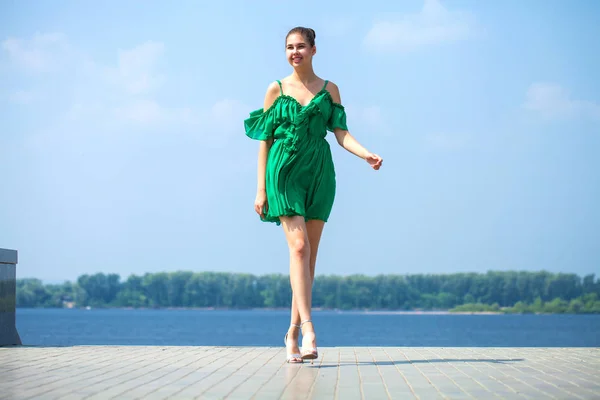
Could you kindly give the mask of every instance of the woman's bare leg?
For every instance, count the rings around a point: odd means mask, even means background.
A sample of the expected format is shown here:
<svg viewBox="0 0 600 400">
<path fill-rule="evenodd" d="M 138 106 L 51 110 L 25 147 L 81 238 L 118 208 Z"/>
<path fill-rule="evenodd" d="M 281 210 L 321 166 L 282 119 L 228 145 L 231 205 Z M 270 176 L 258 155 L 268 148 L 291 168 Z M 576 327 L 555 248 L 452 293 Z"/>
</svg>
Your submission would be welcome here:
<svg viewBox="0 0 600 400">
<path fill-rule="evenodd" d="M 311 286 L 314 281 L 317 254 L 320 241 L 325 222 L 320 220 L 310 220 L 306 222 L 307 234 L 311 251 L 310 254 L 310 268 Z M 293 297 L 292 296 L 292 301 L 291 324 L 300 325 L 301 319 Z"/>
<path fill-rule="evenodd" d="M 310 248 L 310 259 L 309 268 L 310 272 L 311 292 L 312 294 L 312 287 L 314 280 L 317 255 L 320 241 L 325 222 L 321 220 L 310 220 L 306 222 L 306 228 L 308 240 Z M 292 297 L 291 318 L 291 324 L 299 325 L 301 321 L 306 319 L 301 318 L 296 303 L 294 294 Z M 314 332 L 314 327 L 310 324 L 305 324 L 303 327 L 303 332 Z M 314 340 L 310 347 L 316 347 Z"/>
<path fill-rule="evenodd" d="M 311 320 L 312 282 L 310 271 L 310 266 L 311 252 L 307 227 L 303 217 L 296 216 L 294 217 L 280 217 L 281 222 L 286 236 L 290 253 L 290 281 L 293 295 L 292 302 L 292 314 L 297 316 L 292 318 L 291 323 L 297 325 L 302 321 Z M 291 353 L 298 353 L 298 342 L 299 330 L 291 325 L 288 332 L 288 341 Z"/>
</svg>

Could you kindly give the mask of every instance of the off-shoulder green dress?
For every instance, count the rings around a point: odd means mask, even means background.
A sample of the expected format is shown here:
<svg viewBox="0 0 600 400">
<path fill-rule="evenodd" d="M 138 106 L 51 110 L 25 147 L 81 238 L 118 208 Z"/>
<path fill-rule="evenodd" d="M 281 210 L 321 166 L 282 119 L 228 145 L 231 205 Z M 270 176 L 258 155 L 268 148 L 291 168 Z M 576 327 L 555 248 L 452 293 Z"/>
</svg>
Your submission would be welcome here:
<svg viewBox="0 0 600 400">
<path fill-rule="evenodd" d="M 335 171 L 329 143 L 325 138 L 328 130 L 332 132 L 337 128 L 347 130 L 345 109 L 342 105 L 334 102 L 327 88 L 328 81 L 306 106 L 302 106 L 296 99 L 283 93 L 281 82 L 277 81 L 280 87 L 280 94 L 274 102 L 267 110 L 259 109 L 252 112 L 244 122 L 246 135 L 252 139 L 259 140 L 275 139 L 268 154 L 265 179 L 267 200 L 267 210 L 262 221 L 280 224 L 279 216 L 303 216 L 306 220 L 317 219 L 327 222 L 334 202 L 336 187 Z"/>
</svg>

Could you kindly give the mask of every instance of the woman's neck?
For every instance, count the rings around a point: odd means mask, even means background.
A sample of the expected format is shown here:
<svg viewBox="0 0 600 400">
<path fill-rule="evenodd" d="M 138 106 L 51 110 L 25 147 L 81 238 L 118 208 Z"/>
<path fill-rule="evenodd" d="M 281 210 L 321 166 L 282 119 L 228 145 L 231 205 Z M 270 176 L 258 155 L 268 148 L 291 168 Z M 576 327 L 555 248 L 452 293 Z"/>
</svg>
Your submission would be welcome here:
<svg viewBox="0 0 600 400">
<path fill-rule="evenodd" d="M 304 69 L 295 69 L 291 76 L 295 80 L 299 81 L 301 83 L 305 86 L 310 86 L 314 81 L 318 79 L 317 75 L 314 72 L 312 65 Z"/>
</svg>

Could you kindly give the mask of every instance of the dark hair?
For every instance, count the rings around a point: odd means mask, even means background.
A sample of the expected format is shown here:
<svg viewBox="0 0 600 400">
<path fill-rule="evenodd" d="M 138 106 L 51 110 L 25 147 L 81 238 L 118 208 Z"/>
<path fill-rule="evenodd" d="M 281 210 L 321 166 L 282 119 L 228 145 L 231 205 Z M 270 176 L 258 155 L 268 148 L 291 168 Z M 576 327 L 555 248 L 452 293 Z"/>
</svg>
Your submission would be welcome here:
<svg viewBox="0 0 600 400">
<path fill-rule="evenodd" d="M 312 48 L 315 44 L 316 33 L 313 29 L 304 27 L 296 27 L 292 29 L 291 29 L 286 36 L 286 41 L 289 36 L 296 33 L 300 33 Z"/>
</svg>

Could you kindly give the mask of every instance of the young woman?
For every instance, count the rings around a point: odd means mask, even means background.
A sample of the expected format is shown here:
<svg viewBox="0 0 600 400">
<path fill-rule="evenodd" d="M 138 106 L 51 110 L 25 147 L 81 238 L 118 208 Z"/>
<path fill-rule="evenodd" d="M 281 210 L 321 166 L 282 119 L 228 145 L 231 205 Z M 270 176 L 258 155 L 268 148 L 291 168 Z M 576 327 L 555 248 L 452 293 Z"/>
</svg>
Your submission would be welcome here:
<svg viewBox="0 0 600 400">
<path fill-rule="evenodd" d="M 336 181 L 333 161 L 329 145 L 325 138 L 327 131 L 333 131 L 340 146 L 367 162 L 373 169 L 378 170 L 382 164 L 382 158 L 368 151 L 358 143 L 348 131 L 345 111 L 341 103 L 339 89 L 334 83 L 320 78 L 314 73 L 312 61 L 316 53 L 315 32 L 311 28 L 295 27 L 286 35 L 286 57 L 293 69 L 291 75 L 270 85 L 267 90 L 263 108 L 252 112 L 244 122 L 246 135 L 260 141 L 258 157 L 258 183 L 255 208 L 262 221 L 275 223 L 283 226 L 290 252 L 290 279 L 292 291 L 291 325 L 284 339 L 286 347 L 287 362 L 295 363 L 318 358 L 315 330 L 311 320 L 311 298 L 317 252 L 323 228 L 328 219 L 334 202 Z M 302 330 L 302 348 L 298 348 L 299 330 Z"/>
</svg>

